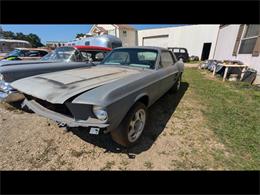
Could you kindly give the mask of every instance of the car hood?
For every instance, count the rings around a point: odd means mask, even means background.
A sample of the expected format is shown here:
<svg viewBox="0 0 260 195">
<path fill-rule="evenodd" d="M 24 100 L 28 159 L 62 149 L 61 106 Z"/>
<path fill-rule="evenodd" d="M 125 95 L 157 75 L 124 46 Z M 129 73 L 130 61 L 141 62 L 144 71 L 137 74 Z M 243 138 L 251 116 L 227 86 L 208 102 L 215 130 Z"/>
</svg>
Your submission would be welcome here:
<svg viewBox="0 0 260 195">
<path fill-rule="evenodd" d="M 61 104 L 70 98 L 81 93 L 92 89 L 106 84 L 127 76 L 140 73 L 143 70 L 124 68 L 120 67 L 102 66 L 94 66 L 96 67 L 82 68 L 57 72 L 39 75 L 18 80 L 12 83 L 11 86 L 21 92 L 46 101 L 53 103 Z"/>
</svg>

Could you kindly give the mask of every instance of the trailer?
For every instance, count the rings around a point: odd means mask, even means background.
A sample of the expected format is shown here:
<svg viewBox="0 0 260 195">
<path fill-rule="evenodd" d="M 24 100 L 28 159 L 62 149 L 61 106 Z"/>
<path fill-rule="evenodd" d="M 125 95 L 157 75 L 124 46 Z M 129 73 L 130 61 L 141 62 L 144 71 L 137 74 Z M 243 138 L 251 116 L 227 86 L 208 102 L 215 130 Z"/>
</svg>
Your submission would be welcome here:
<svg viewBox="0 0 260 195">
<path fill-rule="evenodd" d="M 122 41 L 118 38 L 114 36 L 110 35 L 101 35 L 99 36 L 95 36 L 91 37 L 83 38 L 79 40 L 75 40 L 67 43 L 66 45 L 71 46 L 77 45 L 94 46 L 98 46 L 110 48 L 115 49 L 113 48 L 121 47 L 122 45 Z"/>
</svg>

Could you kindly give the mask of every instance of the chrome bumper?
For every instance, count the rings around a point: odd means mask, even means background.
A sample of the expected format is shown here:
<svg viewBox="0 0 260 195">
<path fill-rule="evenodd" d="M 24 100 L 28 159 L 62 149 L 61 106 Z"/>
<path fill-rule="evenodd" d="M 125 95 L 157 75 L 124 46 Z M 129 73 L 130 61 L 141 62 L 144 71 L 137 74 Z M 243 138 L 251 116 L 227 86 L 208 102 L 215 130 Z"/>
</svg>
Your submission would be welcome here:
<svg viewBox="0 0 260 195">
<path fill-rule="evenodd" d="M 24 99 L 24 98 L 23 94 L 20 93 L 16 90 L 11 87 L 9 83 L 8 83 L 3 80 L 1 80 L 0 83 L 0 101 L 11 102 L 22 100 Z"/>
<path fill-rule="evenodd" d="M 16 91 L 12 91 L 8 93 L 0 91 L 0 103 L 1 101 L 10 102 L 20 101 L 23 100 L 25 98 L 24 95 Z"/>
<path fill-rule="evenodd" d="M 55 121 L 70 127 L 92 127 L 107 128 L 109 125 L 110 124 L 98 123 L 98 121 L 94 119 L 89 119 L 86 121 L 76 121 L 75 119 L 64 115 L 53 111 L 46 108 L 41 105 L 34 100 L 29 100 L 25 98 L 23 102 L 23 106 L 25 105 L 31 110 L 37 114 L 43 116 L 47 118 Z"/>
</svg>

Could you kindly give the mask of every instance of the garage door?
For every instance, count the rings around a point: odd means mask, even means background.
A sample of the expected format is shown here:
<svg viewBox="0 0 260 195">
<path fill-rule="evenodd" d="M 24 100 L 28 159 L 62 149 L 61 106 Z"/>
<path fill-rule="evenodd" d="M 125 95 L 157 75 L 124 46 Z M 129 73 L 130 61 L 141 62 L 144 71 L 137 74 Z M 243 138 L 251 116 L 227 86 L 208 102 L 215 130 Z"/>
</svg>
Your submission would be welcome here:
<svg viewBox="0 0 260 195">
<path fill-rule="evenodd" d="M 168 46 L 168 37 L 170 36 L 166 35 L 160 35 L 158 36 L 153 36 L 147 37 L 143 37 L 143 46 L 155 46 L 167 48 Z"/>
</svg>

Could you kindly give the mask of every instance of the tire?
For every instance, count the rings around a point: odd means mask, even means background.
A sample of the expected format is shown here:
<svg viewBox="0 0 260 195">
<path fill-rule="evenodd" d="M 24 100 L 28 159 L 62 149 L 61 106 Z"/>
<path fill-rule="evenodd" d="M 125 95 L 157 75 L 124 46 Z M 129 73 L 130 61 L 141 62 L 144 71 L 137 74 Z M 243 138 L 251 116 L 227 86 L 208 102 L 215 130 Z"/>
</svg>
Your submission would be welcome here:
<svg viewBox="0 0 260 195">
<path fill-rule="evenodd" d="M 139 102 L 135 103 L 137 104 L 134 104 L 120 124 L 118 128 L 111 132 L 112 139 L 117 143 L 125 147 L 130 147 L 136 144 L 141 136 L 144 130 L 146 125 L 147 115 L 146 107 L 143 103 Z M 139 115 L 139 119 L 137 119 L 137 115 Z M 132 129 L 132 134 L 131 132 Z"/>
<path fill-rule="evenodd" d="M 170 93 L 176 93 L 178 90 L 179 92 L 179 90 L 181 86 L 181 74 L 175 83 L 170 90 Z"/>
</svg>

